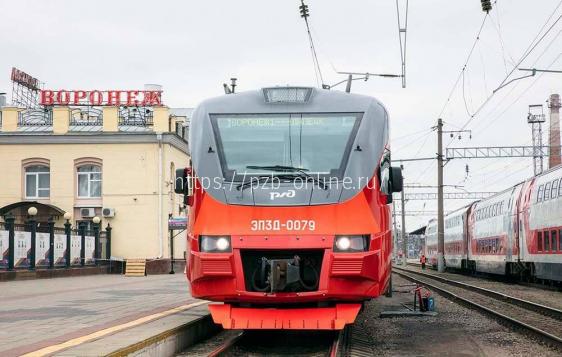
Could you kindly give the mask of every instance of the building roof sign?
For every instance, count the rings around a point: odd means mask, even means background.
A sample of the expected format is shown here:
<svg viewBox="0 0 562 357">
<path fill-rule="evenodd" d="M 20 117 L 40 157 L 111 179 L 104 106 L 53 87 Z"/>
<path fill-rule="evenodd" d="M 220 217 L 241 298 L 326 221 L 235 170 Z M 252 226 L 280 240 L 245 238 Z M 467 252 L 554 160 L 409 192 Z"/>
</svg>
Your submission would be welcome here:
<svg viewBox="0 0 562 357">
<path fill-rule="evenodd" d="M 162 90 L 93 90 L 89 91 L 83 90 L 54 90 L 46 89 L 40 91 L 40 105 L 47 106 L 60 105 L 64 106 L 68 105 L 79 106 L 141 106 L 146 107 L 162 105 Z"/>
<path fill-rule="evenodd" d="M 11 75 L 11 79 L 12 81 L 21 85 L 34 91 L 39 90 L 39 87 L 40 83 L 38 79 L 33 77 L 30 75 L 14 67 L 12 69 Z"/>
</svg>

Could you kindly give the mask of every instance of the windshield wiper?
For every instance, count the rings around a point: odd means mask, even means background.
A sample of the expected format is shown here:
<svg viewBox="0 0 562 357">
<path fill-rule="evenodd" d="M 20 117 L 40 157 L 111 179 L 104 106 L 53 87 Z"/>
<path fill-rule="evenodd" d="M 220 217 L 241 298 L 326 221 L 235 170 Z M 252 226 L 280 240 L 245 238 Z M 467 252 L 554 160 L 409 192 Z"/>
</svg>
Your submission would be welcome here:
<svg viewBox="0 0 562 357">
<path fill-rule="evenodd" d="M 306 171 L 310 171 L 305 168 L 300 168 L 291 166 L 279 165 L 262 166 L 254 165 L 249 165 L 245 167 L 248 169 L 259 170 L 259 169 L 272 171 L 277 172 L 294 172 L 299 174 L 297 175 L 287 175 L 294 178 L 295 177 L 305 178 L 307 181 L 311 181 L 316 184 L 323 189 L 327 191 L 327 185 L 318 177 L 311 175 Z"/>
<path fill-rule="evenodd" d="M 258 170 L 260 169 L 278 172 L 287 171 L 292 172 L 309 171 L 308 169 L 282 165 L 268 165 L 264 166 L 254 165 L 249 165 L 245 167 L 248 169 Z"/>
</svg>

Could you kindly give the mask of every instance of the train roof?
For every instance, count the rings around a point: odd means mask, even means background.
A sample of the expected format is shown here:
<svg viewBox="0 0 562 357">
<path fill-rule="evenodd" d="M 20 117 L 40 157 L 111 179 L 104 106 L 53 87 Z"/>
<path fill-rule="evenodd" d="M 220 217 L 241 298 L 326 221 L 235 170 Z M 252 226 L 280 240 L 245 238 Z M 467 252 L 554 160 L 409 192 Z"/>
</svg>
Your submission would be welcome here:
<svg viewBox="0 0 562 357">
<path fill-rule="evenodd" d="M 352 93 L 308 87 L 288 87 L 271 87 L 225 95 L 205 100 L 199 104 L 196 111 L 210 114 L 253 113 L 294 113 L 307 112 L 311 113 L 332 112 L 366 112 L 373 106 L 378 106 L 386 110 L 380 101 L 373 97 Z M 196 120 L 197 113 L 193 113 Z"/>
</svg>

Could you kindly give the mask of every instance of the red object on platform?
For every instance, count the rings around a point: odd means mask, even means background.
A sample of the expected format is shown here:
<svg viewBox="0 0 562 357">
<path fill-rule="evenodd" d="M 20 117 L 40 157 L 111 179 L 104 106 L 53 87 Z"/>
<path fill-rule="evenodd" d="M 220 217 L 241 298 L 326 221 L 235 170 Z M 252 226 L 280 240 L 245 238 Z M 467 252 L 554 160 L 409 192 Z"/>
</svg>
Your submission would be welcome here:
<svg viewBox="0 0 562 357">
<path fill-rule="evenodd" d="M 299 329 L 322 330 L 340 330 L 344 328 L 346 324 L 353 323 L 361 307 L 361 304 L 353 303 L 348 304 L 337 304 L 332 307 L 308 308 L 250 308 L 234 307 L 229 304 L 210 304 L 209 308 L 214 322 L 222 325 L 224 329 Z"/>
</svg>

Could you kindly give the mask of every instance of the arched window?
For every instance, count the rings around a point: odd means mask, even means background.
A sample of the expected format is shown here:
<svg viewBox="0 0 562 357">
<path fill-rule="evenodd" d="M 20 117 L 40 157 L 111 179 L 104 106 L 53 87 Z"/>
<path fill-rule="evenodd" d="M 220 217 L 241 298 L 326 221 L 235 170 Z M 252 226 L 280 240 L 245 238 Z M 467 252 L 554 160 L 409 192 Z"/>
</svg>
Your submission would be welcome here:
<svg viewBox="0 0 562 357">
<path fill-rule="evenodd" d="M 79 198 L 100 198 L 102 190 L 102 176 L 101 167 L 97 165 L 90 164 L 86 164 L 77 167 L 77 194 Z"/>
<path fill-rule="evenodd" d="M 50 197 L 50 171 L 48 166 L 42 165 L 31 165 L 25 167 L 25 196 L 27 199 L 48 198 Z"/>
</svg>

